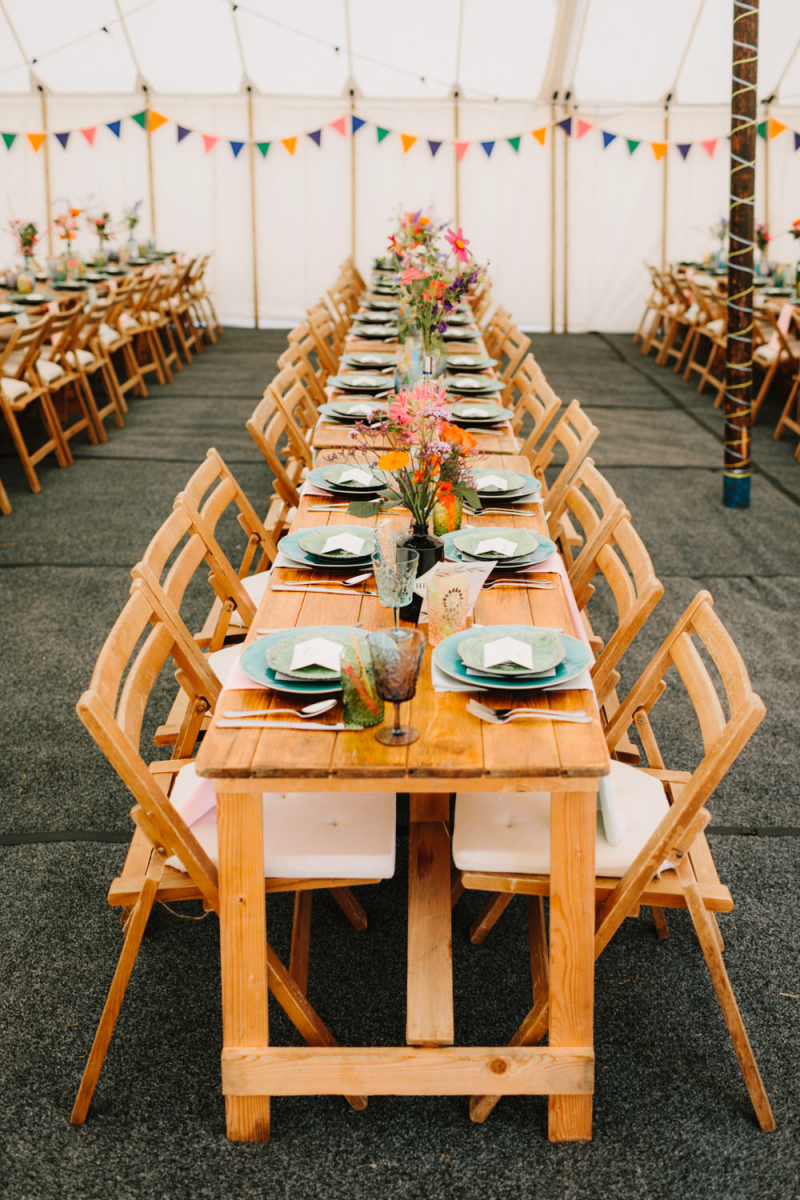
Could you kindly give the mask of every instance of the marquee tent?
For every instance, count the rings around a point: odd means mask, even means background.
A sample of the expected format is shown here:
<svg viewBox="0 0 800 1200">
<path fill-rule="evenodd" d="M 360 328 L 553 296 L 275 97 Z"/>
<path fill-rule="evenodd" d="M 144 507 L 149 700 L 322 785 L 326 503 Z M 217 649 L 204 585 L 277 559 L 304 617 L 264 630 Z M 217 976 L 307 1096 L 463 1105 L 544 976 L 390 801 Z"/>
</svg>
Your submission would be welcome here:
<svg viewBox="0 0 800 1200">
<path fill-rule="evenodd" d="M 701 257 L 715 248 L 708 229 L 727 211 L 732 0 L 434 0 L 303 0 L 291 5 L 274 0 L 1 0 L 0 13 L 0 201 L 3 223 L 15 215 L 48 224 L 47 198 L 113 213 L 142 198 L 145 232 L 155 229 L 161 247 L 214 252 L 212 284 L 224 319 L 249 324 L 255 317 L 254 262 L 259 322 L 292 320 L 317 296 L 353 243 L 361 267 L 382 247 L 391 216 L 398 208 L 434 204 L 439 215 L 459 219 L 479 260 L 489 261 L 500 294 L 523 323 L 536 328 L 625 330 L 637 321 L 646 285 L 645 261 Z M 788 232 L 800 178 L 800 7 L 795 0 L 761 0 L 757 216 L 775 235 L 772 258 L 793 263 L 798 254 Z M 0 261 L 11 259 L 10 239 Z"/>
</svg>

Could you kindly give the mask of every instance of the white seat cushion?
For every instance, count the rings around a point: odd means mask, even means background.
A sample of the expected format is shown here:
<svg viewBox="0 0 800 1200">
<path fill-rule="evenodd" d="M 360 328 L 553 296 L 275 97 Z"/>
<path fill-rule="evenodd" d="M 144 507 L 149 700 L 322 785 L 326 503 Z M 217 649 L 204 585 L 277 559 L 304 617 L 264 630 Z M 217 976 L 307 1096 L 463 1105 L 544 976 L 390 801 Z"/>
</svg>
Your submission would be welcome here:
<svg viewBox="0 0 800 1200">
<path fill-rule="evenodd" d="M 711 320 L 702 326 L 702 331 L 714 336 L 719 336 L 724 332 L 725 326 L 725 318 L 717 318 L 719 319 Z"/>
<path fill-rule="evenodd" d="M 36 364 L 38 372 L 42 380 L 46 383 L 51 383 L 65 374 L 63 367 L 56 363 L 54 363 L 45 358 L 39 357 Z"/>
<path fill-rule="evenodd" d="M 108 346 L 120 340 L 120 335 L 110 326 L 103 321 L 98 328 L 99 337 L 104 346 Z"/>
<path fill-rule="evenodd" d="M 517 874 L 549 875 L 550 871 L 550 816 L 551 794 L 546 792 L 518 793 L 458 793 L 456 800 L 452 849 L 454 862 L 459 869 Z M 599 816 L 596 843 L 596 872 L 598 876 L 621 877 L 668 811 L 668 804 L 661 781 L 634 767 L 612 760 L 611 775 L 615 803 L 622 827 L 620 842 L 614 846 L 609 845 L 603 833 L 602 821 Z"/>
<path fill-rule="evenodd" d="M 19 398 L 30 390 L 30 385 L 24 381 L 5 377 L 0 380 L 0 387 L 8 400 L 13 401 Z"/>
<path fill-rule="evenodd" d="M 264 571 L 255 575 L 244 578 L 241 582 L 244 589 L 257 608 L 263 596 L 269 583 L 270 571 Z M 231 627 L 244 627 L 244 621 L 238 612 L 234 612 L 230 621 Z"/>
<path fill-rule="evenodd" d="M 266 794 L 262 796 L 265 835 L 264 878 L 301 878 L 368 879 L 391 878 L 395 867 L 396 798 L 394 793 L 324 793 Z M 186 822 L 214 864 L 218 865 L 215 795 L 212 781 L 198 778 L 193 762 L 178 771 L 171 797 L 173 806 Z M 184 869 L 177 857 L 173 855 L 166 864 L 180 870 Z"/>
<path fill-rule="evenodd" d="M 75 366 L 76 362 L 81 367 L 86 367 L 95 361 L 95 356 L 87 350 L 78 348 L 76 351 L 68 351 L 66 356 L 71 365 Z"/>
</svg>

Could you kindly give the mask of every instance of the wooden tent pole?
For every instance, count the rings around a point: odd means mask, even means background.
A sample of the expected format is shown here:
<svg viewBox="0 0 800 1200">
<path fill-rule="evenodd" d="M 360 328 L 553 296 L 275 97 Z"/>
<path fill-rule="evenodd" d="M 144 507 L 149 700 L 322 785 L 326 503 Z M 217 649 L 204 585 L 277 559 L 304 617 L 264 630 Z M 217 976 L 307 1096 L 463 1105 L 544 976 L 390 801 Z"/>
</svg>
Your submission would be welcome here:
<svg viewBox="0 0 800 1200">
<path fill-rule="evenodd" d="M 555 128 L 556 108 L 554 102 L 550 104 L 550 149 L 551 171 L 550 208 L 551 243 L 550 281 L 550 333 L 556 333 L 556 184 L 556 147 Z M 553 97 L 553 101 L 558 97 L 556 92 Z"/>
<path fill-rule="evenodd" d="M 353 128 L 353 117 L 355 113 L 355 88 L 351 84 L 350 92 L 351 135 L 350 140 L 351 174 L 351 254 L 354 264 L 356 260 L 357 238 L 357 180 L 356 157 L 356 138 Z"/>
<path fill-rule="evenodd" d="M 666 269 L 667 263 L 668 215 L 668 174 L 669 150 L 667 149 L 663 159 L 662 204 L 661 264 L 662 273 Z M 663 133 L 663 141 L 669 145 L 669 101 L 672 97 L 668 97 L 665 103 Z"/>
<path fill-rule="evenodd" d="M 151 234 L 154 240 L 157 239 L 157 226 L 155 200 L 152 141 L 150 91 L 144 87 L 146 101 L 145 114 L 145 123 L 149 192 L 149 201 L 151 224 Z"/>
<path fill-rule="evenodd" d="M 41 102 L 42 128 L 45 135 L 43 146 L 44 152 L 44 174 L 47 228 L 47 250 L 49 259 L 53 257 L 53 239 L 51 223 L 52 219 L 52 204 L 48 116 L 46 94 L 43 86 L 38 84 Z"/>
<path fill-rule="evenodd" d="M 256 168 L 255 152 L 252 86 L 247 84 L 248 130 L 249 141 L 248 145 L 249 157 L 252 254 L 253 298 L 254 328 L 259 329 L 258 253 L 257 219 Z"/>
<path fill-rule="evenodd" d="M 563 332 L 568 333 L 568 258 L 569 242 L 568 175 L 570 135 L 564 129 L 563 152 L 563 274 Z M 563 110 L 563 118 L 567 119 L 569 115 L 569 102 L 570 92 L 566 94 Z"/>
<path fill-rule="evenodd" d="M 769 102 L 767 102 L 764 109 L 765 133 L 763 144 L 764 184 L 763 190 L 764 202 L 763 224 L 769 231 L 770 197 L 770 134 L 769 130 L 770 116 Z"/>
<path fill-rule="evenodd" d="M 458 154 L 456 152 L 454 166 L 454 190 L 455 212 L 454 224 L 456 229 L 461 228 L 460 207 L 460 162 Z M 459 90 L 457 87 L 453 92 L 454 114 L 454 141 L 459 141 Z"/>
<path fill-rule="evenodd" d="M 731 149 L 729 231 L 730 244 L 728 278 L 726 377 L 724 443 L 723 505 L 733 508 L 744 508 L 750 505 L 750 426 L 752 403 L 753 287 L 753 255 L 756 125 L 757 120 L 756 93 L 758 54 L 758 0 L 734 0 L 732 74 Z"/>
</svg>

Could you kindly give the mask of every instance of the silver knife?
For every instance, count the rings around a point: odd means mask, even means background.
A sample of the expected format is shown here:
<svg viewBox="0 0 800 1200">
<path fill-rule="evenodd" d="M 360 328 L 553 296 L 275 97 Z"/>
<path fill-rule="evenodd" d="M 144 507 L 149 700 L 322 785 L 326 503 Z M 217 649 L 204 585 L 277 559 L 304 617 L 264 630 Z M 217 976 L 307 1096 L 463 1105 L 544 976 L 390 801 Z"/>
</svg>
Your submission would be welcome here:
<svg viewBox="0 0 800 1200">
<path fill-rule="evenodd" d="M 329 724 L 306 721 L 254 719 L 229 719 L 221 718 L 216 721 L 216 728 L 233 729 L 260 728 L 322 731 L 337 732 L 344 731 L 354 728 L 341 723 Z"/>
</svg>

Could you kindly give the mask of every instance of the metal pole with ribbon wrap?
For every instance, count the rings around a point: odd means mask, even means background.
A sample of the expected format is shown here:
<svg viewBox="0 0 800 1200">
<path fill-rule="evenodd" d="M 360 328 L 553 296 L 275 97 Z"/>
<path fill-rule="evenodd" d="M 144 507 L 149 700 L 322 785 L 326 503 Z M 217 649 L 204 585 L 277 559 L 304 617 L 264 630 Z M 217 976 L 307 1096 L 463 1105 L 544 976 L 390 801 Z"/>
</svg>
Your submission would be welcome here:
<svg viewBox="0 0 800 1200">
<path fill-rule="evenodd" d="M 758 52 L 758 0 L 734 0 L 731 126 L 731 142 L 726 377 L 724 443 L 723 505 L 732 508 L 749 508 L 751 475 L 750 452 L 750 429 L 752 406 L 753 286 L 754 208 L 756 129 L 756 91 Z"/>
</svg>

